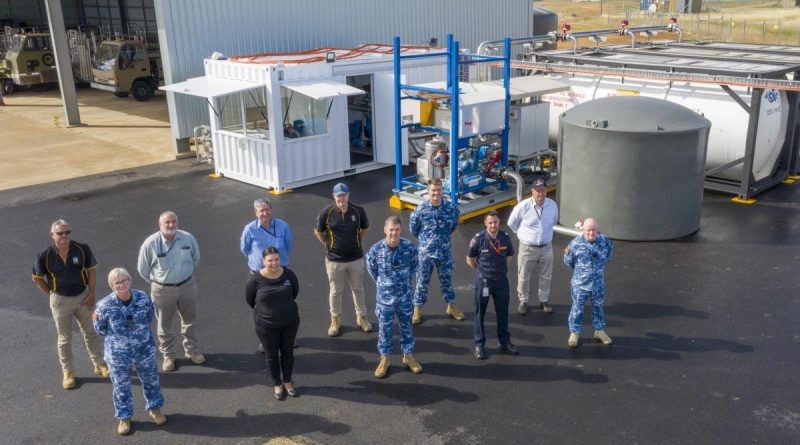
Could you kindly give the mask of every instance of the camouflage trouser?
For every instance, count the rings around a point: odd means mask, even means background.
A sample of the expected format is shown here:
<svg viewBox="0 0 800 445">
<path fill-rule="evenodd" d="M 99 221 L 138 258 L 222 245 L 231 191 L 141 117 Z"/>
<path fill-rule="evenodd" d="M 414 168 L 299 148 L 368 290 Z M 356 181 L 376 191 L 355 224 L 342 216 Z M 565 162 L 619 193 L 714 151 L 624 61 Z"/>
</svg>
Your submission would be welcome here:
<svg viewBox="0 0 800 445">
<path fill-rule="evenodd" d="M 145 344 L 134 350 L 126 348 L 121 348 L 117 351 L 109 352 L 109 348 L 106 349 L 105 357 L 110 369 L 110 375 L 113 386 L 113 399 L 115 410 L 115 418 L 120 419 L 131 418 L 133 413 L 133 403 L 131 391 L 131 376 L 134 365 L 142 386 L 147 410 L 162 408 L 164 401 L 158 375 L 155 344 Z"/>
<path fill-rule="evenodd" d="M 452 276 L 454 269 L 454 263 L 451 255 L 443 259 L 420 256 L 419 261 L 417 275 L 416 287 L 413 300 L 414 306 L 422 306 L 426 303 L 427 299 L 434 266 L 437 268 L 440 281 L 440 287 L 443 298 L 447 304 L 455 304 L 456 298 L 452 284 Z"/>
<path fill-rule="evenodd" d="M 581 333 L 583 329 L 582 325 L 583 317 L 583 308 L 587 300 L 591 300 L 592 313 L 592 326 L 597 330 L 604 330 L 606 325 L 604 313 L 604 293 L 577 289 L 573 288 L 571 292 L 572 300 L 572 304 L 569 315 L 568 321 L 570 332 L 577 333 Z"/>
<path fill-rule="evenodd" d="M 400 345 L 402 353 L 410 353 L 414 351 L 415 340 L 413 332 L 411 318 L 412 320 L 413 307 L 410 301 L 394 305 L 385 305 L 377 304 L 375 312 L 379 323 L 379 332 L 377 348 L 381 355 L 388 355 L 392 353 L 393 347 L 393 328 L 395 315 L 397 316 L 400 340 Z"/>
</svg>

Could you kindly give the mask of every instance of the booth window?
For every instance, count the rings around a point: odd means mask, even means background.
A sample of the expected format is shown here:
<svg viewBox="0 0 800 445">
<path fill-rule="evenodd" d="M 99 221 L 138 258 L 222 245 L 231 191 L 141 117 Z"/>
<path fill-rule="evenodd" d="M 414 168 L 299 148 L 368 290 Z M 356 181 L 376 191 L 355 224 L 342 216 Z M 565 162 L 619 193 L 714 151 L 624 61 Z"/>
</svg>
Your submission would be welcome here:
<svg viewBox="0 0 800 445">
<path fill-rule="evenodd" d="M 220 129 L 261 138 L 269 138 L 269 132 L 267 108 L 264 88 L 255 88 L 217 98 L 220 117 Z"/>
<path fill-rule="evenodd" d="M 291 90 L 285 87 L 281 87 L 282 115 L 283 119 L 284 137 L 292 139 L 324 134 L 327 134 L 327 116 L 331 99 L 318 100 Z"/>
</svg>

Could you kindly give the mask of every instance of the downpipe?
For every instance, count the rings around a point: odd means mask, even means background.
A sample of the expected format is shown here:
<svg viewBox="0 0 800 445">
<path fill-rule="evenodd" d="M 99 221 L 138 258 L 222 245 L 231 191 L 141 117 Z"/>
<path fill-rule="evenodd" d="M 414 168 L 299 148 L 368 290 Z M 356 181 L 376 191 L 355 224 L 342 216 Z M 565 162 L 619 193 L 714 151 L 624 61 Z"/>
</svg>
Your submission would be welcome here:
<svg viewBox="0 0 800 445">
<path fill-rule="evenodd" d="M 518 204 L 523 201 L 524 180 L 519 174 L 511 170 L 507 169 L 501 172 L 500 177 L 507 181 L 514 182 L 516 185 L 516 198 Z"/>
</svg>

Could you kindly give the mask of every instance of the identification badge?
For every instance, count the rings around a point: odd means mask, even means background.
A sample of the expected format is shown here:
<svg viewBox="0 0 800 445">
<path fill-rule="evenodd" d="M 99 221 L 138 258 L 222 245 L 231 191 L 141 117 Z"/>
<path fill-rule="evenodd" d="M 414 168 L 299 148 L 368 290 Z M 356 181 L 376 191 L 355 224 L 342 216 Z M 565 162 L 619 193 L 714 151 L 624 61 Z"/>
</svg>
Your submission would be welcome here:
<svg viewBox="0 0 800 445">
<path fill-rule="evenodd" d="M 488 286 L 484 284 L 484 286 L 482 290 L 482 296 L 485 297 L 489 297 L 489 290 Z"/>
</svg>

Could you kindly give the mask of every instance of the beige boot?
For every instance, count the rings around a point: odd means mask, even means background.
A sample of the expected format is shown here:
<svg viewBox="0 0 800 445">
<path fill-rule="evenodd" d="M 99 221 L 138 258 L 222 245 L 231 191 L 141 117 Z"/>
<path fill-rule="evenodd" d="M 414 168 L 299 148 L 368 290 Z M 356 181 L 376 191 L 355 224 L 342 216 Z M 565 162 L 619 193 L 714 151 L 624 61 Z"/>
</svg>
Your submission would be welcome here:
<svg viewBox="0 0 800 445">
<path fill-rule="evenodd" d="M 162 365 L 162 371 L 165 372 L 170 372 L 174 371 L 175 367 L 175 363 L 174 358 L 170 357 L 164 357 Z"/>
<path fill-rule="evenodd" d="M 373 327 L 369 321 L 366 314 L 362 315 L 357 315 L 356 324 L 361 328 L 363 332 L 372 332 L 373 328 Z"/>
<path fill-rule="evenodd" d="M 418 325 L 421 323 L 422 317 L 422 310 L 421 306 L 419 306 L 415 305 L 413 311 L 412 320 L 412 324 L 414 325 Z"/>
<path fill-rule="evenodd" d="M 189 359 L 195 364 L 201 364 L 205 363 L 206 359 L 204 355 L 201 353 L 196 352 L 192 351 L 193 352 L 186 352 L 185 354 L 185 358 Z"/>
<path fill-rule="evenodd" d="M 454 304 L 447 304 L 446 314 L 450 316 L 454 319 L 459 321 L 464 320 L 465 316 L 463 312 Z"/>
<path fill-rule="evenodd" d="M 381 355 L 379 363 L 373 375 L 377 378 L 383 378 L 387 375 L 390 365 L 389 356 L 385 355 Z"/>
<path fill-rule="evenodd" d="M 95 366 L 94 369 L 94 373 L 97 375 L 104 377 L 109 377 L 110 374 L 108 366 L 105 362 Z"/>
<path fill-rule="evenodd" d="M 156 425 L 160 426 L 166 424 L 167 420 L 166 416 L 165 416 L 161 413 L 159 409 L 151 409 L 153 410 L 148 410 L 148 414 L 154 423 Z"/>
<path fill-rule="evenodd" d="M 604 345 L 611 345 L 612 343 L 612 339 L 606 334 L 604 330 L 596 330 L 594 334 L 594 339 L 599 341 L 600 342 Z"/>
<path fill-rule="evenodd" d="M 579 334 L 575 333 L 570 333 L 570 335 L 568 341 L 568 345 L 570 348 L 574 348 L 578 346 L 579 340 Z"/>
<path fill-rule="evenodd" d="M 418 361 L 415 359 L 411 353 L 405 353 L 402 361 L 413 373 L 418 374 L 422 372 L 422 368 Z"/>
<path fill-rule="evenodd" d="M 328 336 L 333 337 L 335 337 L 339 335 L 341 326 L 340 321 L 340 317 L 338 316 L 334 316 L 332 317 L 331 318 L 331 323 L 329 328 L 327 332 Z"/>
<path fill-rule="evenodd" d="M 119 435 L 126 435 L 130 434 L 131 428 L 131 420 L 132 419 L 129 418 L 125 419 L 121 419 L 119 422 L 117 431 Z"/>
<path fill-rule="evenodd" d="M 75 388 L 76 384 L 76 382 L 74 376 L 73 371 L 69 370 L 63 372 L 63 376 L 62 387 L 65 389 L 71 389 Z"/>
</svg>

